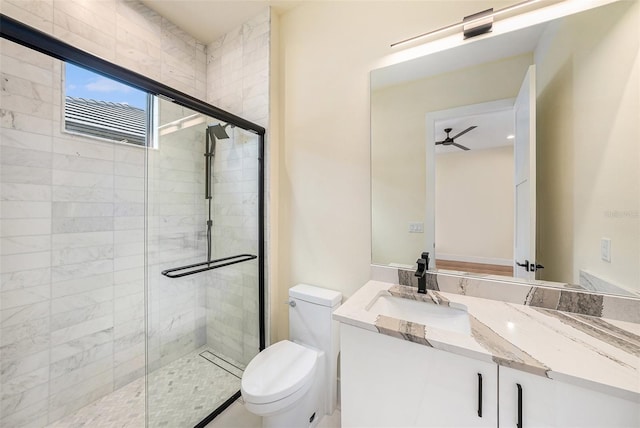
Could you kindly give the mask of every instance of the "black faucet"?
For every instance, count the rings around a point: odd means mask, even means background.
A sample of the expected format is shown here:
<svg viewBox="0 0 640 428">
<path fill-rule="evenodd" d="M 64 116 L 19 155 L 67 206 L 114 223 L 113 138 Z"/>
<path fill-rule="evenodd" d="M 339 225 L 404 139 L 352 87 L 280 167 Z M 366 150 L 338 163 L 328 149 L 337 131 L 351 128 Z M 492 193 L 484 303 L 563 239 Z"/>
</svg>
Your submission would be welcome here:
<svg viewBox="0 0 640 428">
<path fill-rule="evenodd" d="M 423 294 L 427 294 L 426 281 L 426 273 L 428 269 L 429 265 L 429 252 L 422 252 L 421 257 L 417 261 L 417 269 L 414 276 L 418 277 L 418 293 Z"/>
</svg>

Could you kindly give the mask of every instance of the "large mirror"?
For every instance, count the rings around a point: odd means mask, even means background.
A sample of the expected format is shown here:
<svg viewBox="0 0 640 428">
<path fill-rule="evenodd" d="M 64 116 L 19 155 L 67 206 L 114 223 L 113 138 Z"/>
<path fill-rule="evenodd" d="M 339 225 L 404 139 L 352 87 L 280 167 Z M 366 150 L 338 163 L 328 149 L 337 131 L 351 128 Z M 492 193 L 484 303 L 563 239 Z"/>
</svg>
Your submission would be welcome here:
<svg viewBox="0 0 640 428">
<path fill-rule="evenodd" d="M 639 62 L 640 2 L 621 1 L 507 33 L 471 40 L 456 47 L 372 71 L 371 82 L 372 264 L 411 268 L 422 251 L 431 252 L 430 269 L 519 278 L 561 286 L 576 286 L 604 293 L 640 296 L 640 67 Z"/>
</svg>

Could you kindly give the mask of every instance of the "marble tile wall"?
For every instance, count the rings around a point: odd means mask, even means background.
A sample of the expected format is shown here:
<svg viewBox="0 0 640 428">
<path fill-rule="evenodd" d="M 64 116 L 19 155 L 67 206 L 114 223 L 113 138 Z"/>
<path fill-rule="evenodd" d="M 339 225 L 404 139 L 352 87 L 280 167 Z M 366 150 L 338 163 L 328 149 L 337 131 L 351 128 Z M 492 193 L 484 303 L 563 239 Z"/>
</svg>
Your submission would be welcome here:
<svg viewBox="0 0 640 428">
<path fill-rule="evenodd" d="M 270 17 L 270 9 L 266 7 L 261 13 L 207 46 L 207 65 L 206 69 L 207 81 L 207 102 L 266 127 L 268 125 L 269 105 Z"/>
<path fill-rule="evenodd" d="M 51 347 L 60 348 L 59 336 L 53 343 L 51 329 L 59 330 L 65 326 L 52 322 L 52 304 L 53 291 L 51 286 L 52 272 L 52 253 L 59 250 L 59 240 L 52 240 L 53 144 L 51 113 L 53 109 L 53 60 L 39 55 L 30 55 L 21 59 L 22 52 L 19 47 L 3 40 L 0 46 L 2 70 L 2 95 L 0 103 L 2 135 L 0 139 L 0 212 L 2 219 L 0 226 L 0 369 L 0 425 L 21 426 L 26 422 L 34 420 L 46 423 L 48 414 L 49 379 L 64 369 L 63 364 L 52 361 L 52 357 L 64 361 L 64 356 L 58 353 L 51 354 Z"/>
<path fill-rule="evenodd" d="M 0 426 L 41 426 L 58 419 L 145 374 L 144 278 L 145 152 L 142 148 L 97 141 L 62 133 L 61 63 L 2 39 L 0 47 L 2 96 L 0 100 L 0 281 Z M 119 0 L 95 2 L 2 0 L 1 12 L 90 52 L 202 99 L 206 87 L 206 47 L 136 1 Z M 156 177 L 150 183 L 151 210 L 149 252 L 154 273 L 161 263 L 181 262 L 195 244 L 195 205 L 190 191 L 180 191 L 199 182 L 202 172 L 190 151 L 183 152 L 167 143 L 165 151 L 155 151 L 149 162 L 160 166 Z M 204 311 L 194 301 L 204 302 L 203 290 L 159 282 L 149 308 L 157 323 L 151 324 L 154 344 L 149 351 L 153 361 L 167 362 L 204 342 Z M 175 309 L 153 312 L 155 308 L 165 309 L 170 301 L 178 301 Z M 183 205 L 192 211 L 177 213 Z M 178 196 L 166 201 L 172 191 Z"/>
<path fill-rule="evenodd" d="M 266 6 L 262 13 L 207 46 L 207 101 L 267 128 L 269 121 L 269 73 L 271 25 L 270 10 Z M 214 162 L 215 250 L 220 255 L 249 251 L 257 255 L 257 195 L 256 191 L 257 165 L 256 161 L 257 139 L 252 135 L 235 129 L 233 141 L 222 140 L 222 150 Z M 214 281 L 207 286 L 207 343 L 224 354 L 242 363 L 248 363 L 259 349 L 258 308 L 257 263 L 251 262 L 236 265 L 216 272 Z M 265 145 L 266 159 L 270 158 L 268 138 Z M 267 160 L 265 188 L 269 189 Z M 267 214 L 269 199 L 268 193 L 265 197 Z"/>
<path fill-rule="evenodd" d="M 213 167 L 213 257 L 218 258 L 247 253 L 257 255 L 258 221 L 257 166 L 257 135 L 236 128 L 229 139 L 218 141 Z M 244 364 L 248 363 L 259 350 L 258 287 L 257 260 L 252 260 L 213 271 L 206 287 L 207 344 L 222 354 Z"/>
<path fill-rule="evenodd" d="M 189 35 L 169 21 L 136 0 L 115 0 L 93 1 L 71 0 L 60 1 L 48 0 L 31 1 L 19 0 L 3 0 L 0 4 L 0 11 L 6 15 L 107 60 L 166 84 L 174 88 L 201 99 L 206 95 L 206 46 Z"/>
</svg>

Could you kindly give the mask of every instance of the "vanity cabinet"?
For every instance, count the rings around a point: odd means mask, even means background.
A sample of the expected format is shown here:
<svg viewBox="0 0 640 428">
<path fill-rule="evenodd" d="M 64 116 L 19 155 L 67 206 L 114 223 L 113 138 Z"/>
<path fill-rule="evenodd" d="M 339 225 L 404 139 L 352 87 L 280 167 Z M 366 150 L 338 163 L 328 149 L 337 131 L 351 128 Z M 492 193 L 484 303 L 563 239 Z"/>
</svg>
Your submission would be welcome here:
<svg viewBox="0 0 640 428">
<path fill-rule="evenodd" d="M 499 367 L 499 426 L 527 428 L 541 427 L 586 428 L 640 428 L 640 403 L 630 398 L 619 397 L 592 389 L 579 386 L 558 380 L 554 380 L 505 367 Z"/>
<path fill-rule="evenodd" d="M 485 362 L 424 346 L 341 323 L 341 415 L 343 428 L 362 427 L 497 427 L 497 364 L 490 362 Z M 482 392 L 480 396 L 480 378 L 478 374 L 482 376 Z"/>
<path fill-rule="evenodd" d="M 340 327 L 341 343 L 341 415 L 343 428 L 369 427 L 466 427 L 537 428 L 541 427 L 584 428 L 640 428 L 640 403 L 632 398 L 618 396 L 533 374 L 414 343 L 401 337 L 396 338 L 342 323 Z M 480 374 L 482 379 L 482 392 L 479 386 Z"/>
</svg>

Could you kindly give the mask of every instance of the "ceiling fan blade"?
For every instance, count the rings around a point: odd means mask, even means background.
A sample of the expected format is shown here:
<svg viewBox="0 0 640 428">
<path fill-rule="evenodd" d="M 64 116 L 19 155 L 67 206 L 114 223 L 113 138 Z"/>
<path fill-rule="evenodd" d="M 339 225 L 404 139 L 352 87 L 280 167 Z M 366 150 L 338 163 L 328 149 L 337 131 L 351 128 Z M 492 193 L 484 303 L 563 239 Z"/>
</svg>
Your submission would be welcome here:
<svg viewBox="0 0 640 428">
<path fill-rule="evenodd" d="M 457 134 L 456 136 L 452 137 L 452 139 L 455 139 L 476 128 L 478 126 L 472 126 Z"/>
<path fill-rule="evenodd" d="M 466 147 L 461 145 L 454 142 L 454 143 L 451 144 L 461 149 L 466 151 L 470 150 L 470 149 Z"/>
<path fill-rule="evenodd" d="M 435 145 L 440 145 L 444 143 L 445 142 L 444 140 L 442 141 L 435 142 Z"/>
</svg>

